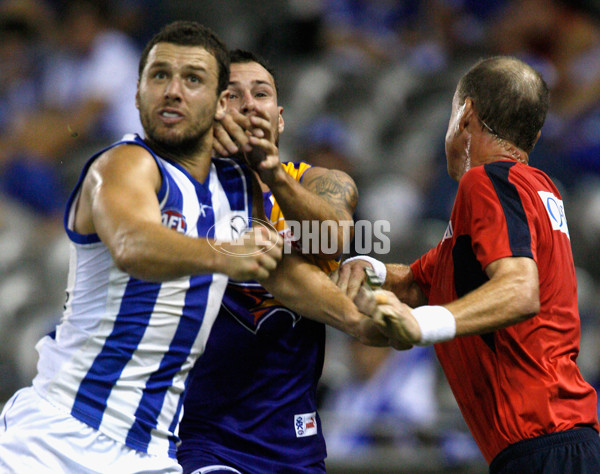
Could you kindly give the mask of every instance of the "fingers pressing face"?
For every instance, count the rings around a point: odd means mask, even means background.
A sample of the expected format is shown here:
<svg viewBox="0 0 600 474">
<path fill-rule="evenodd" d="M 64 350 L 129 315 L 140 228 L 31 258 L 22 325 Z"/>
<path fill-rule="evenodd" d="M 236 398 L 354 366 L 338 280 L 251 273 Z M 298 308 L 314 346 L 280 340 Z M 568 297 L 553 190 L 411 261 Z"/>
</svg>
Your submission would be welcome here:
<svg viewBox="0 0 600 474">
<path fill-rule="evenodd" d="M 246 63 L 232 63 L 230 67 L 230 73 L 228 109 L 234 109 L 247 116 L 256 116 L 269 122 L 269 127 L 276 143 L 279 135 L 283 130 L 284 125 L 282 113 L 284 108 L 278 106 L 277 99 L 277 93 L 273 76 L 262 66 L 254 61 Z"/>
</svg>

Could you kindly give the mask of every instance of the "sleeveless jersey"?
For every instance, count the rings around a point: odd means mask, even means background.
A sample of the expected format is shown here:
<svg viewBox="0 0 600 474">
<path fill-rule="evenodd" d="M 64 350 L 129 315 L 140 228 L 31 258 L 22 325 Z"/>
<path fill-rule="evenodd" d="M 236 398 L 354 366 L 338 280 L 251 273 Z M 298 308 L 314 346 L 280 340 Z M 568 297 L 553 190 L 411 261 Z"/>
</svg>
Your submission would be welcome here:
<svg viewBox="0 0 600 474">
<path fill-rule="evenodd" d="M 595 391 L 582 377 L 576 363 L 580 338 L 580 324 L 577 303 L 576 277 L 563 201 L 557 189 L 542 171 L 513 161 L 500 161 L 472 168 L 461 178 L 449 225 L 441 242 L 411 266 L 415 280 L 424 291 L 432 305 L 448 303 L 481 286 L 488 278 L 484 270 L 492 262 L 504 257 L 526 257 L 534 259 L 538 267 L 540 312 L 530 319 L 486 334 L 461 337 L 435 345 L 436 353 L 466 421 L 485 458 L 489 462 L 505 447 L 521 440 L 578 427 L 588 426 L 598 430 Z"/>
<path fill-rule="evenodd" d="M 182 413 L 182 396 L 189 371 L 204 349 L 209 332 L 219 309 L 228 278 L 222 274 L 202 274 L 159 283 L 139 280 L 118 269 L 111 257 L 109 250 L 96 234 L 81 235 L 73 231 L 74 214 L 84 178 L 91 164 L 101 153 L 115 146 L 129 144 L 145 148 L 153 157 L 161 173 L 162 181 L 157 197 L 160 204 L 163 225 L 192 237 L 209 237 L 227 241 L 232 239 L 234 220 L 249 223 L 251 215 L 251 171 L 228 159 L 213 160 L 205 183 L 199 183 L 178 164 L 159 157 L 137 135 L 126 135 L 123 139 L 95 155 L 88 161 L 68 202 L 65 214 L 65 226 L 71 245 L 67 300 L 61 321 L 54 332 L 40 340 L 36 347 L 39 353 L 38 374 L 32 382 L 38 393 L 56 406 L 68 411 L 76 418 L 134 449 L 147 453 L 176 455 L 177 429 Z"/>
<path fill-rule="evenodd" d="M 304 318 L 279 303 L 256 282 L 235 282 L 229 281 L 220 313 L 215 323 L 204 354 L 194 368 L 185 399 L 185 411 L 180 430 L 182 443 L 178 451 L 178 458 L 186 473 L 203 466 L 203 452 L 218 456 L 223 463 L 246 472 L 294 472 L 294 467 L 309 466 L 326 458 L 325 445 L 317 412 L 316 390 L 323 366 L 325 335 L 325 325 Z M 277 230 L 285 236 L 288 231 L 281 210 L 269 191 L 263 194 L 266 215 Z M 285 171 L 299 181 L 310 165 L 303 163 L 284 163 Z"/>
</svg>

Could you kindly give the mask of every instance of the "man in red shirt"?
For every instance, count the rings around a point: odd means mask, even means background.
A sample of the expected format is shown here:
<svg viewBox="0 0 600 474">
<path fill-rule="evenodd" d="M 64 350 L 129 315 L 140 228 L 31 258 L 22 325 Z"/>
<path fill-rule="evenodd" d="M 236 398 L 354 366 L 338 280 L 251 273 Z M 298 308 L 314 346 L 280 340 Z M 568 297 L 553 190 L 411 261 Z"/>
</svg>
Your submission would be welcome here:
<svg viewBox="0 0 600 474">
<path fill-rule="evenodd" d="M 528 165 L 528 156 L 539 137 L 548 107 L 548 88 L 539 74 L 525 63 L 511 57 L 494 57 L 477 62 L 457 84 L 446 139 L 447 168 L 450 176 L 460 182 L 449 225 L 440 243 L 411 265 L 386 265 L 385 289 L 372 294 L 359 290 L 366 261 L 355 260 L 343 266 L 333 280 L 379 323 L 380 329 L 402 349 L 417 345 L 435 344 L 436 353 L 468 426 L 493 472 L 600 473 L 600 439 L 598 435 L 597 394 L 582 377 L 575 361 L 579 352 L 580 332 L 575 272 L 563 202 L 557 189 L 545 173 Z M 375 260 L 373 267 L 383 266 Z"/>
</svg>

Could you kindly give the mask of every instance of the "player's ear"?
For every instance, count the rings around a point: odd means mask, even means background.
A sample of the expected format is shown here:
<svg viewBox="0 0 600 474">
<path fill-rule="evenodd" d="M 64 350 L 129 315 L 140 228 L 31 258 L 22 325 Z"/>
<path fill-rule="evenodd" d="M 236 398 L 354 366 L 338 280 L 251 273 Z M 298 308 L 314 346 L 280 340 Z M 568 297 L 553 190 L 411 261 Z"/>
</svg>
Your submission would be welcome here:
<svg viewBox="0 0 600 474">
<path fill-rule="evenodd" d="M 224 118 L 226 112 L 227 106 L 227 102 L 229 98 L 229 89 L 224 89 L 226 90 L 222 91 L 219 97 L 215 114 L 215 119 L 220 120 Z"/>
<path fill-rule="evenodd" d="M 135 98 L 135 105 L 138 110 L 139 110 L 139 101 L 140 103 L 139 94 L 139 79 L 137 82 Z"/>
<path fill-rule="evenodd" d="M 462 107 L 462 113 L 458 121 L 459 130 L 461 131 L 468 127 L 476 118 L 476 112 L 473 100 L 469 97 L 465 97 L 465 102 Z"/>
<path fill-rule="evenodd" d="M 284 110 L 282 106 L 279 106 L 278 109 L 279 113 L 278 120 L 278 129 L 280 135 L 284 130 L 285 126 L 285 125 L 283 117 L 283 110 Z"/>
</svg>

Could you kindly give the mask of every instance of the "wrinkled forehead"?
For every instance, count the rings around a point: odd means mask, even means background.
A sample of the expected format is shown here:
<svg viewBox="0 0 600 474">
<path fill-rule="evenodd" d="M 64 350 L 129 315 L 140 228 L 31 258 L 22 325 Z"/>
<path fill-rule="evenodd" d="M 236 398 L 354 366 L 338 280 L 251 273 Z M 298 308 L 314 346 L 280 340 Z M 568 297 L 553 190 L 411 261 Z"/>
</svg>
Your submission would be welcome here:
<svg viewBox="0 0 600 474">
<path fill-rule="evenodd" d="M 230 66 L 230 85 L 247 86 L 255 84 L 269 84 L 275 91 L 275 84 L 273 76 L 261 65 L 255 62 L 250 62 L 246 63 L 232 63 Z"/>
<path fill-rule="evenodd" d="M 145 68 L 146 70 L 159 64 L 175 67 L 189 67 L 197 69 L 203 69 L 210 73 L 218 74 L 218 68 L 216 58 L 202 46 L 198 46 L 178 45 L 173 43 L 161 42 L 153 46 L 149 53 Z"/>
</svg>

